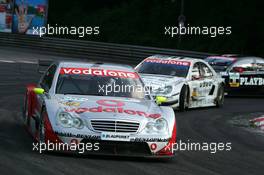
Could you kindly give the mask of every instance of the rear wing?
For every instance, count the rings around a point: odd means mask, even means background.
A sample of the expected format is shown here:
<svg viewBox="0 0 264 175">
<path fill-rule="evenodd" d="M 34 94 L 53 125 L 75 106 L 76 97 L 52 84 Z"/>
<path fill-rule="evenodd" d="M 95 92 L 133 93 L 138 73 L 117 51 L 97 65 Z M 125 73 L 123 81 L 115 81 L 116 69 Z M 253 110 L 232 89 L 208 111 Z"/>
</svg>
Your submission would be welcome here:
<svg viewBox="0 0 264 175">
<path fill-rule="evenodd" d="M 38 69 L 37 67 L 38 72 L 42 74 L 45 73 L 48 68 L 54 61 L 52 60 L 38 60 Z"/>
</svg>

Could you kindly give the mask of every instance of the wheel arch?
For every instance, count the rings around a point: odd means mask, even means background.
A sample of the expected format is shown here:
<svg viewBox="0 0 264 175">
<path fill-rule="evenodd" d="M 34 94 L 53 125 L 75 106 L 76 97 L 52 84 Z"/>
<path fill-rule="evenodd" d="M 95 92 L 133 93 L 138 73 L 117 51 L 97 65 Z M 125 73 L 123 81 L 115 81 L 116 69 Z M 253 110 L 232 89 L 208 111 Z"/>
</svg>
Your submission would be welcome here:
<svg viewBox="0 0 264 175">
<path fill-rule="evenodd" d="M 26 105 L 24 106 L 28 108 L 28 114 L 29 116 L 33 116 L 34 112 L 33 108 L 34 109 L 36 105 L 36 95 L 33 91 L 34 88 L 38 86 L 35 84 L 28 84 L 26 87 L 25 101 L 27 98 L 27 107 Z"/>
<path fill-rule="evenodd" d="M 165 106 L 160 106 L 162 110 L 163 115 L 163 119 L 164 117 L 167 121 L 169 126 L 168 125 L 169 129 L 169 132 L 172 133 L 174 125 L 174 123 L 177 124 L 177 123 L 174 111 L 171 107 Z"/>
<path fill-rule="evenodd" d="M 191 97 L 190 93 L 191 95 L 190 91 L 191 93 L 191 88 L 189 84 L 189 83 L 186 82 L 182 87 L 183 89 L 184 85 L 186 87 L 188 92 L 187 91 L 188 95 L 189 98 L 188 99 L 188 103 L 189 102 Z M 182 90 L 182 89 L 181 88 L 181 90 Z"/>
<path fill-rule="evenodd" d="M 56 117 L 50 117 L 57 114 L 52 112 L 51 111 L 50 109 L 52 104 L 49 104 L 45 101 L 44 101 L 41 108 L 41 115 L 43 115 L 43 111 L 45 110 L 45 116 L 41 116 L 43 117 L 42 121 L 43 119 L 45 130 L 45 142 L 47 143 L 48 141 L 54 143 L 62 143 L 62 141 L 60 137 L 56 134 L 55 130 L 56 130 L 54 122 L 54 118 Z"/>
</svg>

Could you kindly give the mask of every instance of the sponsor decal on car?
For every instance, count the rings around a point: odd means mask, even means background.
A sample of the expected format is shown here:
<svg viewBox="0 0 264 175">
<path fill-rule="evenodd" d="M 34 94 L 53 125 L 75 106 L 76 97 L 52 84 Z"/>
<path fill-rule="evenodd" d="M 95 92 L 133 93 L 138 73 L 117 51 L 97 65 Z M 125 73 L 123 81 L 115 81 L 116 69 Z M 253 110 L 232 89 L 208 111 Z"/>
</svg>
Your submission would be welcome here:
<svg viewBox="0 0 264 175">
<path fill-rule="evenodd" d="M 239 87 L 240 85 L 239 78 L 240 80 L 240 74 L 238 73 L 230 73 L 229 76 L 229 80 L 230 78 L 229 83 L 230 87 Z"/>
<path fill-rule="evenodd" d="M 101 140 L 112 141 L 130 141 L 130 138 L 129 134 L 116 133 L 106 132 L 102 132 L 101 135 Z"/>
<path fill-rule="evenodd" d="M 186 61 L 170 60 L 166 60 L 155 58 L 147 58 L 144 62 L 156 63 L 165 64 L 173 64 L 181 66 L 190 66 L 191 64 L 190 62 Z"/>
<path fill-rule="evenodd" d="M 88 99 L 86 98 L 80 97 L 76 97 L 66 96 L 62 98 L 64 99 L 62 100 L 67 101 L 74 101 L 81 102 L 88 101 Z"/>
<path fill-rule="evenodd" d="M 60 74 L 80 75 L 84 75 L 101 76 L 108 76 L 112 77 L 127 78 L 131 78 L 135 79 L 139 78 L 138 74 L 134 72 L 121 71 L 117 70 L 109 70 L 103 69 L 85 68 L 61 68 L 60 70 Z"/>
<path fill-rule="evenodd" d="M 231 74 L 229 75 L 230 79 L 230 87 L 248 86 L 264 86 L 264 78 L 258 77 L 241 77 L 240 74 Z"/>
<path fill-rule="evenodd" d="M 85 134 L 84 136 L 84 134 L 70 133 L 62 132 L 58 131 L 54 131 L 55 134 L 62 137 L 79 138 L 87 139 L 98 140 L 100 139 L 100 136 L 94 135 L 89 135 Z"/>
<path fill-rule="evenodd" d="M 200 83 L 200 88 L 211 87 L 213 84 L 213 82 L 209 81 L 211 82 L 204 82 Z"/>
<path fill-rule="evenodd" d="M 240 80 L 240 85 L 256 86 L 263 86 L 264 84 L 264 78 L 254 77 L 250 78 L 246 77 L 241 77 Z"/>
<path fill-rule="evenodd" d="M 170 138 L 130 138 L 130 141 L 133 142 L 169 142 Z"/>
<path fill-rule="evenodd" d="M 89 107 L 79 108 L 70 108 L 72 109 L 65 108 L 65 111 L 68 112 L 74 112 L 78 114 L 89 112 L 92 113 L 99 113 L 103 112 L 110 113 L 119 113 L 121 114 L 136 115 L 151 118 L 156 119 L 162 116 L 161 115 L 161 114 L 156 113 L 154 114 L 149 114 L 143 111 L 128 109 L 124 109 L 123 106 L 125 106 L 125 103 L 120 101 L 114 100 L 98 100 L 96 103 L 100 105 L 96 107 L 87 108 Z"/>
<path fill-rule="evenodd" d="M 79 107 L 80 106 L 80 102 L 70 101 L 65 101 L 67 102 L 62 102 L 60 103 L 66 106 L 75 107 Z"/>
</svg>

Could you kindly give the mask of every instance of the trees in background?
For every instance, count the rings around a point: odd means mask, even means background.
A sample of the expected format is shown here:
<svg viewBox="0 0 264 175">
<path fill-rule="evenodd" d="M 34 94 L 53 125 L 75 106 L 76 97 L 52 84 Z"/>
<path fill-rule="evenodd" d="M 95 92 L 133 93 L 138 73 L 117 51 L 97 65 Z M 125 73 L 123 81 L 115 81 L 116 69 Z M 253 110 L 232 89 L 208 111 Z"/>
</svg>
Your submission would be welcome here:
<svg viewBox="0 0 264 175">
<path fill-rule="evenodd" d="M 232 26 L 232 34 L 227 36 L 220 36 L 213 38 L 206 36 L 198 36 L 194 35 L 188 36 L 183 36 L 179 45 L 178 41 L 178 37 L 170 38 L 164 35 L 164 26 L 177 26 L 181 8 L 180 4 L 181 0 L 85 0 L 87 1 L 79 0 L 72 1 L 66 0 L 54 0 L 49 2 L 49 18 L 48 20 L 50 24 L 81 26 L 97 25 L 100 26 L 101 32 L 100 36 L 88 37 L 84 39 L 91 40 L 119 43 L 141 45 L 161 47 L 219 53 L 242 53 L 252 55 L 264 55 L 263 46 L 264 48 L 264 15 L 261 8 L 261 1 L 253 0 L 249 1 L 245 0 L 224 0 L 220 1 L 204 0 L 200 1 L 190 0 L 185 0 L 184 13 L 186 17 L 186 24 L 193 26 Z"/>
</svg>

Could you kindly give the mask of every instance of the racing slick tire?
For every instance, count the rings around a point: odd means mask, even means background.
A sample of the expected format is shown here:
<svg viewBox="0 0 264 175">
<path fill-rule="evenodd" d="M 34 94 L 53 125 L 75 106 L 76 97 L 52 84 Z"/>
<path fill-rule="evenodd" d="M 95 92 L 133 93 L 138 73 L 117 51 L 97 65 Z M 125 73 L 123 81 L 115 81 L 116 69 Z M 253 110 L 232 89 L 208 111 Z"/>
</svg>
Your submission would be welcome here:
<svg viewBox="0 0 264 175">
<path fill-rule="evenodd" d="M 46 111 L 45 107 L 44 107 L 41 113 L 41 116 L 38 123 L 38 139 L 39 143 L 45 143 L 45 131 L 44 116 L 43 116 L 46 112 Z"/>
<path fill-rule="evenodd" d="M 179 111 L 183 112 L 188 109 L 189 104 L 189 100 L 188 96 L 189 98 L 189 93 L 188 86 L 184 85 L 182 89 L 181 90 L 180 94 L 179 107 Z"/>
<path fill-rule="evenodd" d="M 225 96 L 224 92 L 225 94 L 224 87 L 225 86 L 221 85 L 220 86 L 217 93 L 216 104 L 217 107 L 222 107 L 224 104 L 224 97 Z"/>
<path fill-rule="evenodd" d="M 23 115 L 22 116 L 23 124 L 26 126 L 30 125 L 29 124 L 29 116 L 28 107 L 29 109 L 28 102 L 28 98 L 27 94 L 25 94 L 24 103 L 22 111 Z"/>
</svg>

